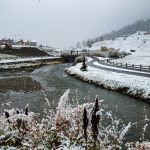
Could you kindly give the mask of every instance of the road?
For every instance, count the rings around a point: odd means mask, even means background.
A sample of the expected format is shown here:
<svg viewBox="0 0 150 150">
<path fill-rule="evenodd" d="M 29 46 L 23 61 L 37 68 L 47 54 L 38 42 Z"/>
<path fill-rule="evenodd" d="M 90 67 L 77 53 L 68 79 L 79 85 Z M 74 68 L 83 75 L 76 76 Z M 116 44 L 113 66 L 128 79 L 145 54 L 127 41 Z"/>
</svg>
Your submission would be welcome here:
<svg viewBox="0 0 150 150">
<path fill-rule="evenodd" d="M 146 77 L 150 78 L 150 73 L 146 73 L 145 71 L 145 73 L 143 72 L 137 71 L 126 69 L 121 68 L 120 71 L 117 67 L 113 67 L 108 65 L 103 62 L 105 61 L 99 61 L 99 59 L 94 57 L 93 57 L 91 61 L 90 62 L 89 61 L 87 65 L 94 68 L 98 69 L 105 70 L 113 72 L 126 74 L 133 75 L 137 76 Z M 93 63 L 98 62 L 100 64 L 102 65 L 100 66 L 96 65 Z"/>
</svg>

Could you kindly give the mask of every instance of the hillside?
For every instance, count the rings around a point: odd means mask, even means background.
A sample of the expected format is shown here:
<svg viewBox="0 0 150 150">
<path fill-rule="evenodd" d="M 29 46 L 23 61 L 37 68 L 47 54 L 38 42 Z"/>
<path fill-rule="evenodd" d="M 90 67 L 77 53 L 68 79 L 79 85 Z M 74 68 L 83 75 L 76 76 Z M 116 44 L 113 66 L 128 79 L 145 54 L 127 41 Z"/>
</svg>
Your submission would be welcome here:
<svg viewBox="0 0 150 150">
<path fill-rule="evenodd" d="M 119 37 L 125 37 L 129 35 L 133 34 L 139 31 L 150 31 L 150 19 L 146 20 L 140 20 L 134 23 L 135 24 L 128 25 L 122 28 L 115 31 L 110 32 L 112 33 L 105 34 L 101 36 L 91 39 L 86 40 L 88 41 L 83 41 L 82 44 L 83 47 L 87 47 L 85 46 L 91 47 L 93 43 L 98 42 L 105 40 L 114 40 Z"/>
<path fill-rule="evenodd" d="M 129 36 L 125 38 L 125 37 L 116 38 L 115 40 L 107 40 L 99 42 L 94 43 L 91 48 L 88 49 L 91 50 L 97 50 L 101 48 L 103 46 L 107 46 L 105 47 L 119 49 L 119 51 L 121 51 L 130 52 L 131 50 L 135 50 L 135 52 L 131 52 L 131 53 L 132 54 L 124 58 L 116 61 L 120 61 L 124 63 L 130 63 L 137 64 L 150 65 L 150 33 L 143 31 L 139 31 L 141 32 L 136 32 L 136 33 Z"/>
<path fill-rule="evenodd" d="M 134 23 L 135 24 L 128 25 L 116 31 L 112 31 L 111 33 L 103 35 L 103 38 L 106 40 L 111 40 L 119 37 L 128 35 L 133 34 L 139 31 L 149 31 L 150 29 L 150 19 L 146 20 L 140 20 Z"/>
</svg>

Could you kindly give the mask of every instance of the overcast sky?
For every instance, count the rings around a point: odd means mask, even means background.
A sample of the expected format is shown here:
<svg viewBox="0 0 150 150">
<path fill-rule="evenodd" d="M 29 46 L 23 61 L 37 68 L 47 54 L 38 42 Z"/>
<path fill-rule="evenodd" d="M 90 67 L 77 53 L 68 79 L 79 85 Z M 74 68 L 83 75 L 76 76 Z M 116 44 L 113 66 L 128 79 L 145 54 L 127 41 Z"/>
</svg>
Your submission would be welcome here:
<svg viewBox="0 0 150 150">
<path fill-rule="evenodd" d="M 126 25 L 131 24 L 140 19 L 146 19 L 150 18 L 150 0 L 0 0 L 0 38 L 9 37 L 18 39 L 22 38 L 32 40 L 36 40 L 40 44 L 45 44 L 50 46 L 59 47 L 66 47 L 75 46 L 78 41 L 81 41 L 99 36 L 105 33 L 109 33 L 110 31 L 118 29 Z"/>
</svg>

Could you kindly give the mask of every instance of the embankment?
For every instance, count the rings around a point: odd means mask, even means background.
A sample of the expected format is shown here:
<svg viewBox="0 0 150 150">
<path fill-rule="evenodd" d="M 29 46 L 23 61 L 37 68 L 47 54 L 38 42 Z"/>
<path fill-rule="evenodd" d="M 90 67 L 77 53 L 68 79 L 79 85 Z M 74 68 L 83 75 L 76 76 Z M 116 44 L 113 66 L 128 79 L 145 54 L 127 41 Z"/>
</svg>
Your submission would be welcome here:
<svg viewBox="0 0 150 150">
<path fill-rule="evenodd" d="M 5 60 L 7 61 L 0 62 L 0 70 L 4 70 L 17 69 L 24 69 L 29 68 L 40 67 L 44 65 L 53 64 L 62 63 L 62 58 L 58 57 L 48 57 L 50 58 L 45 57 L 47 58 L 30 58 L 11 60 Z"/>
<path fill-rule="evenodd" d="M 74 66 L 65 69 L 65 72 L 72 76 L 73 76 L 78 79 L 94 84 L 110 90 L 114 90 L 115 91 L 124 93 L 129 95 L 138 99 L 140 99 L 149 103 L 150 101 L 150 79 L 145 77 L 141 77 L 137 76 L 124 74 L 108 71 L 97 69 L 90 67 L 87 68 L 87 71 L 82 71 L 80 70 L 81 64 L 76 64 L 78 65 Z"/>
</svg>

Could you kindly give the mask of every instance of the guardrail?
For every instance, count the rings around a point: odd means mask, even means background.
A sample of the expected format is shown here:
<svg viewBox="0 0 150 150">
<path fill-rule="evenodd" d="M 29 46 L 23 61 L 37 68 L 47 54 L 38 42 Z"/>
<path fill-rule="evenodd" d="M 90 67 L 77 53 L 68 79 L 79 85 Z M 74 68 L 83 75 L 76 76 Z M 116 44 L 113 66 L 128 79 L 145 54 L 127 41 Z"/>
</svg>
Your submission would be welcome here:
<svg viewBox="0 0 150 150">
<path fill-rule="evenodd" d="M 144 71 L 150 72 L 150 66 L 138 65 L 126 63 L 120 63 L 109 61 L 114 59 L 107 59 L 107 63 L 114 66 L 122 68 L 130 69 Z"/>
</svg>

